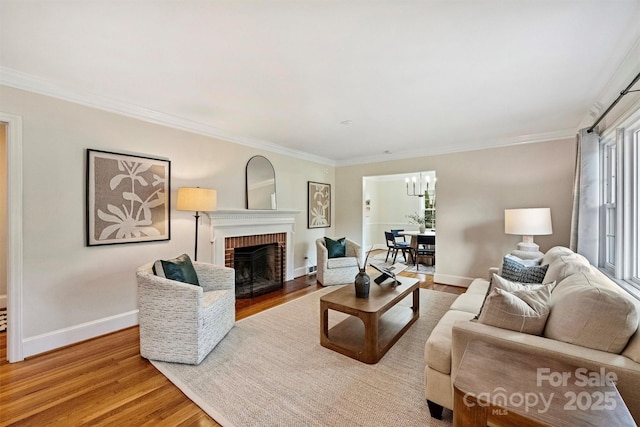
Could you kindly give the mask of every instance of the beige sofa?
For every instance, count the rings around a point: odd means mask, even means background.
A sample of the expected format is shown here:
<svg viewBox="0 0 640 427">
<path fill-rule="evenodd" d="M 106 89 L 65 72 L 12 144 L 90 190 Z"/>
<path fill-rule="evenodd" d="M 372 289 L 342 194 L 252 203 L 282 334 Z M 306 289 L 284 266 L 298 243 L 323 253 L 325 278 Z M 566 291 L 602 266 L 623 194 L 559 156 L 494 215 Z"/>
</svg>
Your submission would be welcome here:
<svg viewBox="0 0 640 427">
<path fill-rule="evenodd" d="M 458 297 L 434 329 L 425 345 L 425 394 L 432 417 L 440 418 L 443 408 L 453 409 L 453 381 L 467 344 L 474 339 L 497 345 L 555 358 L 577 366 L 596 371 L 602 368 L 617 375 L 617 387 L 636 423 L 640 424 L 640 302 L 617 285 L 589 263 L 585 258 L 563 247 L 556 247 L 549 250 L 542 260 L 541 265 L 549 264 L 543 283 L 556 282 L 548 303 L 549 313 L 542 335 L 530 335 L 481 323 L 475 317 L 480 311 L 489 287 L 489 280 L 475 279 L 466 292 Z M 490 275 L 497 273 L 499 269 L 490 269 Z"/>
</svg>

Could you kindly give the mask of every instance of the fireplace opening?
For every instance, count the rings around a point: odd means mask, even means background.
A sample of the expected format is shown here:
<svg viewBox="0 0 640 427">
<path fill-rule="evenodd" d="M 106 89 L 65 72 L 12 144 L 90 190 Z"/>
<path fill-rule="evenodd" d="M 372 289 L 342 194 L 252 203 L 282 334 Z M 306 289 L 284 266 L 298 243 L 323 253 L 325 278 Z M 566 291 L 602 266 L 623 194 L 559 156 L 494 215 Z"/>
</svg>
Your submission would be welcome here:
<svg viewBox="0 0 640 427">
<path fill-rule="evenodd" d="M 262 245 L 234 248 L 235 285 L 236 298 L 242 299 L 251 298 L 279 289 L 283 289 L 283 275 L 284 271 L 283 264 L 283 248 L 277 244 L 267 244 Z"/>
</svg>

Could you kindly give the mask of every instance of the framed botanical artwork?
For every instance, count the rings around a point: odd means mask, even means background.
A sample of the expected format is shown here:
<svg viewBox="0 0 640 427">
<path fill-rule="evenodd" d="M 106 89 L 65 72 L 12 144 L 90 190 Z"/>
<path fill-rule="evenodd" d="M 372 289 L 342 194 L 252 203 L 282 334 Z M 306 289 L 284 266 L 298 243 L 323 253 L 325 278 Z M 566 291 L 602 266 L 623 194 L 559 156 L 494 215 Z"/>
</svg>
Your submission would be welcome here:
<svg viewBox="0 0 640 427">
<path fill-rule="evenodd" d="M 87 149 L 86 204 L 86 242 L 88 246 L 145 242 L 166 240 L 170 240 L 170 161 L 162 159 Z"/>
<path fill-rule="evenodd" d="M 327 184 L 308 181 L 308 229 L 331 227 L 331 188 L 330 184 Z"/>
</svg>

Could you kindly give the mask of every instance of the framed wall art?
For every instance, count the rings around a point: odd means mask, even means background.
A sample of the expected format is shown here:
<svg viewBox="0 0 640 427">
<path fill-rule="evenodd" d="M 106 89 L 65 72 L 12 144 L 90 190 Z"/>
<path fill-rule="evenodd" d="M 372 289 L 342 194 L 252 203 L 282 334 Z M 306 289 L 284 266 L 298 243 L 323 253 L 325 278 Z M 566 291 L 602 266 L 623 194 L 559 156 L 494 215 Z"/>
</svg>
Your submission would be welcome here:
<svg viewBox="0 0 640 427">
<path fill-rule="evenodd" d="M 170 161 L 162 159 L 87 149 L 86 204 L 86 242 L 88 246 L 145 242 L 166 240 L 170 240 Z"/>
<path fill-rule="evenodd" d="M 331 188 L 330 184 L 327 184 L 308 181 L 308 229 L 331 227 Z"/>
</svg>

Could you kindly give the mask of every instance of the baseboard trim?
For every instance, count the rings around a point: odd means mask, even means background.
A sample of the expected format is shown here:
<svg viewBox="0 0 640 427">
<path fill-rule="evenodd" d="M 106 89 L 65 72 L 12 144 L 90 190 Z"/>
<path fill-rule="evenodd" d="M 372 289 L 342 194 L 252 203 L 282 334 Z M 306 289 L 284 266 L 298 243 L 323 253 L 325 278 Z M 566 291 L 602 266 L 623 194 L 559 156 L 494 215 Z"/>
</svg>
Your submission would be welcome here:
<svg viewBox="0 0 640 427">
<path fill-rule="evenodd" d="M 463 287 L 467 288 L 471 283 L 474 279 L 466 277 L 449 275 L 434 273 L 434 282 L 436 283 L 449 285 Z"/>
<path fill-rule="evenodd" d="M 28 357 L 83 341 L 103 335 L 133 326 L 138 325 L 138 309 L 125 313 L 100 319 L 70 327 L 23 339 L 23 353 L 24 357 Z"/>
<path fill-rule="evenodd" d="M 302 277 L 307 275 L 306 267 L 301 267 L 294 269 L 294 278 Z"/>
<path fill-rule="evenodd" d="M 0 295 L 0 308 L 7 308 L 7 295 Z"/>
</svg>

